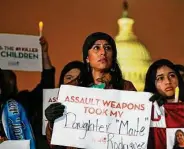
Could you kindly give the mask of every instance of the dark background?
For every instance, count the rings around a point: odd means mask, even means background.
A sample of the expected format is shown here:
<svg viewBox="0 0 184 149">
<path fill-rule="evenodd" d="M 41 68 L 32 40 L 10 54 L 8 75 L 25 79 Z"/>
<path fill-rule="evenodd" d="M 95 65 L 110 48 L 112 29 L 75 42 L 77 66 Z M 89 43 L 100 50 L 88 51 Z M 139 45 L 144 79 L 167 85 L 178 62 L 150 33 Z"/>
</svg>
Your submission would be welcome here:
<svg viewBox="0 0 184 149">
<path fill-rule="evenodd" d="M 44 23 L 44 34 L 47 38 L 49 42 L 49 53 L 53 64 L 56 68 L 56 85 L 58 81 L 60 72 L 64 65 L 69 61 L 82 58 L 81 47 L 86 36 L 92 32 L 99 31 L 106 32 L 114 37 L 118 34 L 118 29 L 117 20 L 121 17 L 122 11 L 122 0 L 29 0 L 0 0 L 0 33 L 10 33 L 23 34 L 38 35 L 38 23 L 41 19 Z M 134 31 L 140 40 L 145 44 L 149 51 L 153 60 L 161 58 L 167 58 L 176 63 L 184 64 L 184 0 L 128 0 L 129 4 L 129 16 L 135 19 Z M 18 79 L 18 83 L 19 89 L 31 89 L 40 81 L 40 72 L 16 72 Z"/>
</svg>

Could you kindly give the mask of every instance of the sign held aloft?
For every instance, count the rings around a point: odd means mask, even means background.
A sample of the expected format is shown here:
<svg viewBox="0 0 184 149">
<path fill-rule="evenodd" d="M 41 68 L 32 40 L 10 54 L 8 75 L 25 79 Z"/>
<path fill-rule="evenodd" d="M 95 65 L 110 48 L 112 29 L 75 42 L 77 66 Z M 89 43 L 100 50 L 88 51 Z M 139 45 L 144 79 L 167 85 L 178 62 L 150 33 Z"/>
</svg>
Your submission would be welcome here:
<svg viewBox="0 0 184 149">
<path fill-rule="evenodd" d="M 42 57 L 41 46 L 39 43 L 39 36 L 26 35 L 6 34 L 0 34 L 0 68 L 3 69 L 13 70 L 30 71 L 42 71 Z"/>
</svg>

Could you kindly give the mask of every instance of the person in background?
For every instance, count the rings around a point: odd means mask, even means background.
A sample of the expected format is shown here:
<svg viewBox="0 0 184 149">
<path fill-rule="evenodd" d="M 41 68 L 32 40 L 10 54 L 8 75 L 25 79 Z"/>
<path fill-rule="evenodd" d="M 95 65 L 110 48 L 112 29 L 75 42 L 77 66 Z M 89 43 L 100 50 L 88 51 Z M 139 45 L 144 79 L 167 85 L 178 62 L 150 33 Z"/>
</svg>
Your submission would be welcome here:
<svg viewBox="0 0 184 149">
<path fill-rule="evenodd" d="M 4 73 L 3 74 L 1 70 L 0 75 L 0 117 L 1 117 L 0 122 L 0 142 L 2 142 L 6 140 L 30 140 L 30 149 L 36 149 L 34 135 L 29 121 L 27 117 L 27 114 L 23 107 L 20 103 L 15 100 L 14 100 L 13 96 L 10 98 L 5 98 L 7 97 L 5 92 L 7 88 L 6 87 L 6 83 Z"/>
<path fill-rule="evenodd" d="M 85 87 L 87 82 L 86 79 L 86 73 L 85 68 L 83 62 L 77 61 L 72 61 L 65 65 L 64 67 L 62 71 L 61 71 L 59 83 L 59 87 L 64 84 L 70 85 L 81 86 Z M 46 117 L 48 120 L 49 121 L 46 129 L 46 135 L 49 145 L 51 141 L 51 140 L 53 124 L 54 124 L 54 120 L 63 115 L 64 110 L 65 106 L 60 103 L 54 103 L 46 109 L 45 112 Z M 63 146 L 54 146 L 50 145 L 51 148 L 66 148 Z"/>
<path fill-rule="evenodd" d="M 144 91 L 146 92 L 150 92 L 154 94 L 150 100 L 153 101 L 157 100 L 158 104 L 161 105 L 165 103 L 179 102 L 183 102 L 184 100 L 184 83 L 182 80 L 181 76 L 178 71 L 174 64 L 170 61 L 166 59 L 161 59 L 156 61 L 155 61 L 149 68 L 146 75 L 145 86 Z M 179 97 L 178 101 L 175 101 L 175 91 L 176 87 L 179 87 Z"/>
<path fill-rule="evenodd" d="M 55 86 L 55 69 L 52 65 L 48 54 L 48 43 L 45 38 L 46 37 L 42 37 L 41 36 L 40 41 L 42 52 L 42 56 L 43 70 L 41 76 L 41 80 L 39 84 L 31 91 L 26 90 L 20 91 L 18 91 L 17 84 L 16 76 L 14 72 L 10 70 L 2 70 L 2 72 L 4 76 L 4 82 L 5 80 L 4 87 L 4 95 L 3 95 L 5 99 L 14 99 L 18 102 L 24 107 L 27 114 L 29 120 L 32 126 L 36 141 L 36 148 L 39 149 L 45 149 L 49 148 L 48 143 L 47 145 L 46 137 L 42 136 L 42 111 L 43 97 L 42 95 L 43 89 L 54 88 Z"/>
<path fill-rule="evenodd" d="M 75 60 L 70 62 L 66 65 L 65 66 L 61 72 L 60 77 L 59 84 L 59 88 L 62 84 L 66 84 L 80 86 L 84 86 L 82 87 L 86 86 L 86 80 L 85 76 L 87 75 L 85 69 L 83 62 Z"/>
<path fill-rule="evenodd" d="M 3 99 L 4 101 L 4 98 L 2 98 L 2 94 L 3 82 L 3 78 L 2 71 L 0 68 L 0 116 L 2 116 L 2 107 L 4 103 Z M 7 137 L 6 137 L 2 123 L 2 119 L 0 119 L 0 143 L 1 143 L 6 140 L 7 140 Z"/>
<path fill-rule="evenodd" d="M 136 90 L 133 84 L 129 81 L 123 79 L 121 71 L 117 62 L 117 51 L 116 47 L 115 42 L 112 37 L 105 33 L 100 32 L 96 32 L 88 36 L 84 42 L 83 47 L 83 60 L 85 69 L 87 73 L 88 74 L 81 79 L 87 78 L 86 84 L 86 87 L 96 88 L 107 89 L 114 89 L 132 91 L 136 91 Z M 52 103 L 45 111 L 45 115 L 48 120 L 54 122 L 54 120 L 62 116 L 64 111 L 64 107 L 60 102 L 57 107 L 53 107 Z M 60 147 L 58 146 L 54 146 L 54 148 L 58 148 Z M 65 148 L 69 149 L 71 147 L 65 147 Z M 56 115 L 55 113 L 61 113 Z"/>
<path fill-rule="evenodd" d="M 179 64 L 174 65 L 176 66 L 176 68 L 179 72 L 182 77 L 182 78 L 184 82 L 184 66 Z"/>
<path fill-rule="evenodd" d="M 156 101 L 157 102 L 159 106 L 161 106 L 167 103 L 179 103 L 184 101 L 184 82 L 183 82 L 180 74 L 174 64 L 170 61 L 166 59 L 162 59 L 155 61 L 148 69 L 146 76 L 145 85 L 144 91 L 153 93 L 153 95 L 150 99 L 150 101 L 154 102 Z M 155 146 L 155 141 L 159 141 L 159 138 L 156 138 L 159 136 L 154 136 L 158 134 L 156 133 L 162 133 L 158 130 L 150 129 L 150 133 L 148 141 L 148 148 L 152 149 L 153 148 L 158 148 L 153 146 Z M 179 95 L 178 99 L 175 99 L 175 90 L 178 86 L 179 90 Z"/>
</svg>

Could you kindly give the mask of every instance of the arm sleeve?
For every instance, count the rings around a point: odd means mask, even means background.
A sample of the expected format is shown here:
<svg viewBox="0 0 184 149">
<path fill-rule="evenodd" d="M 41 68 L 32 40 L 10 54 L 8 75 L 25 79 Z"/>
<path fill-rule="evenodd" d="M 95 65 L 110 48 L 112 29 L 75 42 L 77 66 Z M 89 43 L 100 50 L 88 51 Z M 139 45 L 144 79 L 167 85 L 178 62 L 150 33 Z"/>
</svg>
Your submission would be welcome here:
<svg viewBox="0 0 184 149">
<path fill-rule="evenodd" d="M 55 86 L 55 69 L 53 66 L 51 69 L 47 69 L 43 70 L 43 71 L 41 75 L 41 80 L 39 84 L 29 93 L 31 93 L 35 95 L 37 95 L 37 93 L 39 94 L 41 93 L 42 95 L 42 90 L 45 89 L 54 88 Z"/>
<path fill-rule="evenodd" d="M 43 99 L 43 89 L 50 89 L 55 87 L 55 69 L 53 66 L 51 69 L 43 70 L 42 74 L 41 75 L 41 80 L 39 84 L 31 91 L 29 92 L 28 97 L 28 101 L 25 102 L 29 103 L 32 106 L 39 105 L 41 109 L 42 105 Z"/>
</svg>

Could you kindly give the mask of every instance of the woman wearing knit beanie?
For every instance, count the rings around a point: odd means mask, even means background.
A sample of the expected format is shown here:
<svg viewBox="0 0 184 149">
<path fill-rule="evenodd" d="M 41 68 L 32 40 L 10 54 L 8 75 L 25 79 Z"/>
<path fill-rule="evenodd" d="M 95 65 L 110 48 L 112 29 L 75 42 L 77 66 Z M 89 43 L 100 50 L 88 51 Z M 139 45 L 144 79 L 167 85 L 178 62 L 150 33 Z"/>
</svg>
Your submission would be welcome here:
<svg viewBox="0 0 184 149">
<path fill-rule="evenodd" d="M 88 86 L 100 88 L 105 88 L 109 89 L 110 88 L 122 90 L 129 90 L 134 91 L 136 90 L 132 83 L 129 81 L 123 79 L 121 71 L 117 62 L 117 51 L 116 47 L 115 42 L 111 36 L 105 33 L 101 32 L 95 32 L 88 36 L 85 41 L 83 45 L 83 60 L 87 70 L 89 74 L 88 77 Z"/>
</svg>

